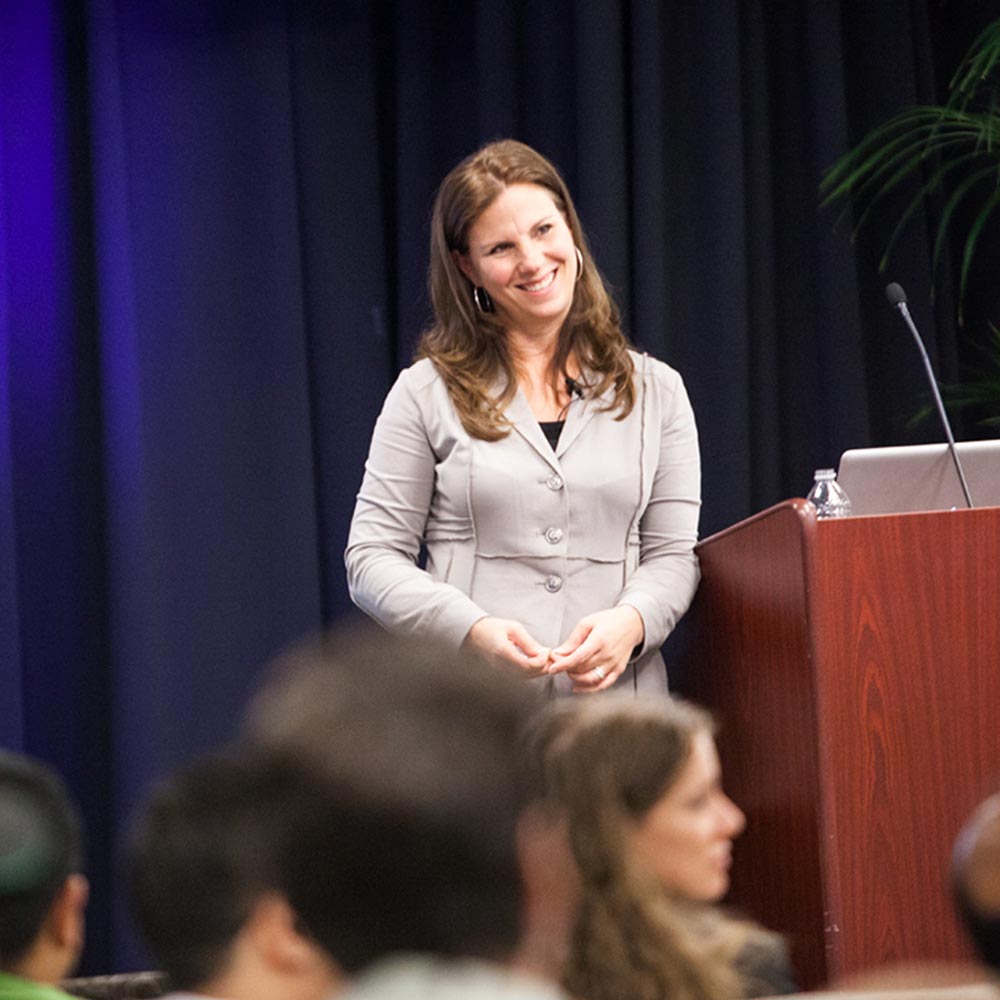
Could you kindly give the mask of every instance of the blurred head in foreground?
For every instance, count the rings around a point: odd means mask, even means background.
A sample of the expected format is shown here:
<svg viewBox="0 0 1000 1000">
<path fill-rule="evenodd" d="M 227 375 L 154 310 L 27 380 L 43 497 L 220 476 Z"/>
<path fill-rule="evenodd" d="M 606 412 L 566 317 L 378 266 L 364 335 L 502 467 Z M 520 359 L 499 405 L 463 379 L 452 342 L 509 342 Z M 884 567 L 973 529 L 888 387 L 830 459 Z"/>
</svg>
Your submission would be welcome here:
<svg viewBox="0 0 1000 1000">
<path fill-rule="evenodd" d="M 551 935 L 567 937 L 569 918 L 564 915 L 561 931 L 554 915 L 561 903 L 545 820 L 534 808 L 540 789 L 532 786 L 533 770 L 522 766 L 523 735 L 538 706 L 538 694 L 516 677 L 485 664 L 471 653 L 395 637 L 374 628 L 334 633 L 292 653 L 279 662 L 247 712 L 246 737 L 254 745 L 291 758 L 321 779 L 312 807 L 287 866 L 288 897 L 314 935 L 350 973 L 387 956 L 404 952 L 451 958 L 471 958 L 509 966 L 523 956 L 527 928 L 545 922 Z M 540 920 L 535 908 L 548 908 L 548 921 Z"/>
<path fill-rule="evenodd" d="M 982 960 L 993 969 L 1000 971 L 1000 793 L 984 801 L 964 826 L 956 841 L 953 856 L 953 876 L 956 900 L 961 915 Z"/>
<path fill-rule="evenodd" d="M 324 1000 L 340 985 L 336 965 L 308 934 L 288 902 L 281 875 L 282 858 L 294 847 L 296 818 L 308 805 L 309 787 L 300 772 L 262 754 L 205 758 L 161 782 L 137 817 L 128 850 L 128 879 L 131 905 L 139 928 L 159 968 L 167 974 L 171 989 L 241 1000 Z"/>
<path fill-rule="evenodd" d="M 81 835 L 78 815 L 60 779 L 46 765 L 22 755 L 0 750 L 0 972 L 51 985 L 65 977 L 78 961 L 84 938 L 84 913 L 88 892 L 87 880 L 81 873 Z"/>
</svg>

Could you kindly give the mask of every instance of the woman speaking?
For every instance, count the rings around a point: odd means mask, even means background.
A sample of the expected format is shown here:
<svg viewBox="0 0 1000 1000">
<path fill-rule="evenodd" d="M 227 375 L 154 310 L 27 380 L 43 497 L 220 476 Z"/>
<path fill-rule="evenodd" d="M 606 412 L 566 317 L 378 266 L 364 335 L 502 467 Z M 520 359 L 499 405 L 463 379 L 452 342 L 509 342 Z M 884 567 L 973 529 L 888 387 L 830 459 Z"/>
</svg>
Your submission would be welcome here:
<svg viewBox="0 0 1000 1000">
<path fill-rule="evenodd" d="M 431 224 L 430 289 L 435 322 L 420 340 L 417 362 L 399 375 L 377 421 L 345 553 L 349 588 L 356 604 L 389 630 L 470 645 L 494 662 L 544 680 L 559 694 L 610 689 L 665 692 L 668 678 L 658 649 L 687 608 L 697 585 L 696 537 L 700 502 L 700 466 L 695 422 L 682 380 L 670 366 L 631 350 L 620 328 L 618 312 L 592 259 L 567 187 L 555 167 L 531 148 L 513 140 L 487 144 L 448 173 L 437 193 Z"/>
</svg>

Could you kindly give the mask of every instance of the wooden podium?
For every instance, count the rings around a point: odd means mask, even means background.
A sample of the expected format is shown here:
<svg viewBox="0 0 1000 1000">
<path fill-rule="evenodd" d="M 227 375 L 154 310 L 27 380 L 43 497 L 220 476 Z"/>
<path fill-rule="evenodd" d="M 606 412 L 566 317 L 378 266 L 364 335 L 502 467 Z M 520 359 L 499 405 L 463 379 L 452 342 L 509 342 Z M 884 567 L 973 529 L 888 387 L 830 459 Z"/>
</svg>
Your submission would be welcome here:
<svg viewBox="0 0 1000 1000">
<path fill-rule="evenodd" d="M 954 836 L 980 799 L 1000 788 L 1000 508 L 879 516 L 817 521 L 812 503 L 791 499 L 703 541 L 699 547 L 703 578 L 693 607 L 683 693 L 714 708 L 721 724 L 719 740 L 726 789 L 748 815 L 748 829 L 736 844 L 730 902 L 771 928 L 788 933 L 801 987 L 884 963 L 965 958 L 971 954 L 951 904 L 948 868 Z"/>
</svg>

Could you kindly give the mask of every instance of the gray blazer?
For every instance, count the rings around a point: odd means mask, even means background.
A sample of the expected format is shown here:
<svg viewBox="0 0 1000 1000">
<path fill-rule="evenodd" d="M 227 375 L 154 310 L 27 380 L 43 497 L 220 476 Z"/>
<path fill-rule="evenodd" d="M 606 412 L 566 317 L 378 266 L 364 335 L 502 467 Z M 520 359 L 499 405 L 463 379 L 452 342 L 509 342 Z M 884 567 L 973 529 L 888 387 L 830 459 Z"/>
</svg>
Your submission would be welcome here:
<svg viewBox="0 0 1000 1000">
<path fill-rule="evenodd" d="M 691 602 L 700 575 L 694 549 L 700 506 L 700 463 L 694 416 L 680 375 L 666 364 L 635 353 L 637 403 L 624 421 L 600 408 L 609 398 L 573 398 L 554 452 L 520 391 L 506 412 L 514 431 L 498 442 L 470 438 L 463 428 L 440 376 L 430 361 L 422 360 L 400 373 L 377 421 L 352 522 L 345 558 L 350 596 L 360 608 L 391 631 L 433 636 L 458 646 L 476 620 L 486 615 L 519 620 L 541 644 L 557 646 L 583 615 L 621 604 L 633 605 L 644 618 L 645 643 L 615 686 L 641 691 L 666 691 L 666 672 L 658 649 Z M 563 674 L 551 678 L 559 693 L 572 687 Z M 426 548 L 426 570 L 416 566 L 422 543 Z"/>
</svg>

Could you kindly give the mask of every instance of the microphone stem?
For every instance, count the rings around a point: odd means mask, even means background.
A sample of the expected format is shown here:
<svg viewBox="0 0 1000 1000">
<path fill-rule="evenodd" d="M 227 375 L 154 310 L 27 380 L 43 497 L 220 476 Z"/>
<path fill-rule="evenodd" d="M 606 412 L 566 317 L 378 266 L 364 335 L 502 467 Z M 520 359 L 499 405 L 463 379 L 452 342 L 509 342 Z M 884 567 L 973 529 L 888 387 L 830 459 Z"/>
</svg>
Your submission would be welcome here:
<svg viewBox="0 0 1000 1000">
<path fill-rule="evenodd" d="M 951 456 L 957 472 L 968 508 L 974 507 L 964 472 L 958 457 L 954 439 L 931 364 L 921 338 L 913 322 L 905 302 L 900 302 L 896 305 L 916 342 L 928 376 L 937 409 L 945 430 Z"/>
</svg>

